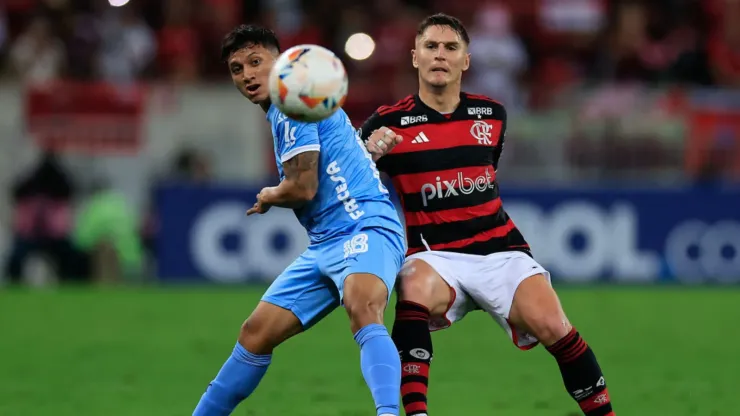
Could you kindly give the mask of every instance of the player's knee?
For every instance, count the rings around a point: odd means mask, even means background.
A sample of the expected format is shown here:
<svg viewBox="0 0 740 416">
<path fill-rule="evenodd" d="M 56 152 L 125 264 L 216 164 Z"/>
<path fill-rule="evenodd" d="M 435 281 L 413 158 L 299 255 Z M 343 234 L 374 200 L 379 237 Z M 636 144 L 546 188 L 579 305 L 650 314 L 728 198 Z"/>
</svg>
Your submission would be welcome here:
<svg viewBox="0 0 740 416">
<path fill-rule="evenodd" d="M 369 298 L 361 299 L 363 298 L 350 301 L 345 301 L 345 308 L 355 331 L 366 325 L 374 323 L 383 323 L 383 314 L 386 304 L 385 298 L 377 299 Z"/>
<path fill-rule="evenodd" d="M 384 282 L 375 276 L 368 274 L 357 274 L 346 278 L 344 290 L 344 306 L 352 324 L 352 330 L 355 332 L 366 325 L 374 323 L 383 323 L 383 313 L 387 304 L 388 290 Z"/>
<path fill-rule="evenodd" d="M 279 343 L 275 334 L 270 332 L 264 323 L 254 319 L 248 318 L 242 325 L 240 332 L 238 341 L 244 348 L 253 353 L 258 354 L 269 354 Z"/>
<path fill-rule="evenodd" d="M 273 349 L 292 336 L 301 331 L 300 321 L 288 311 L 277 315 L 262 311 L 258 308 L 241 326 L 238 342 L 246 349 L 251 352 L 257 354 L 267 354 L 271 353 Z"/>
<path fill-rule="evenodd" d="M 399 279 L 398 290 L 401 299 L 414 302 L 428 307 L 432 306 L 433 288 L 428 276 L 420 275 L 409 275 Z"/>
<path fill-rule="evenodd" d="M 526 330 L 546 346 L 551 345 L 564 337 L 570 331 L 571 327 L 564 313 L 559 300 L 548 279 L 543 274 L 537 274 L 522 281 L 516 291 L 509 316 L 510 322 Z"/>
<path fill-rule="evenodd" d="M 553 344 L 567 335 L 570 330 L 570 325 L 565 317 L 558 314 L 548 314 L 543 312 L 533 314 L 526 319 L 526 324 L 528 332 L 544 345 L 548 346 Z"/>
</svg>

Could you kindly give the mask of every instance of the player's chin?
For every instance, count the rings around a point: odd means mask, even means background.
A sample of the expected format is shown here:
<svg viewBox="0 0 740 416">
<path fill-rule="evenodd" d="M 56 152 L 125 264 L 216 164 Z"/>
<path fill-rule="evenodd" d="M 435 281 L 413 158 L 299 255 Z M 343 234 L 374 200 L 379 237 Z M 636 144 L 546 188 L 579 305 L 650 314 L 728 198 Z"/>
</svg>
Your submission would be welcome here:
<svg viewBox="0 0 740 416">
<path fill-rule="evenodd" d="M 426 81 L 431 85 L 431 86 L 441 88 L 441 87 L 445 87 L 449 84 L 449 80 L 445 78 L 434 76 L 431 77 L 431 78 Z"/>
<path fill-rule="evenodd" d="M 244 91 L 243 94 L 248 100 L 255 104 L 260 104 L 269 99 L 269 94 L 267 91 L 263 92 L 258 90 L 259 91 L 257 91 L 253 93 L 248 91 Z"/>
</svg>

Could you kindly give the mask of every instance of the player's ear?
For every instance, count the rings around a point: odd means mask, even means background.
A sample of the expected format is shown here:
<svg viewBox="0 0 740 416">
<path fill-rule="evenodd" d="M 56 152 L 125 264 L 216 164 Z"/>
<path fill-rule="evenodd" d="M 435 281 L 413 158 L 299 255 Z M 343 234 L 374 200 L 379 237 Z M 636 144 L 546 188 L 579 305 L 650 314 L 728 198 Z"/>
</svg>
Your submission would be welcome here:
<svg viewBox="0 0 740 416">
<path fill-rule="evenodd" d="M 471 54 L 466 52 L 463 67 L 463 71 L 467 71 L 469 69 L 470 65 Z"/>
<path fill-rule="evenodd" d="M 412 60 L 412 64 L 414 68 L 418 68 L 418 63 L 415 49 L 413 49 L 411 50 Z"/>
</svg>

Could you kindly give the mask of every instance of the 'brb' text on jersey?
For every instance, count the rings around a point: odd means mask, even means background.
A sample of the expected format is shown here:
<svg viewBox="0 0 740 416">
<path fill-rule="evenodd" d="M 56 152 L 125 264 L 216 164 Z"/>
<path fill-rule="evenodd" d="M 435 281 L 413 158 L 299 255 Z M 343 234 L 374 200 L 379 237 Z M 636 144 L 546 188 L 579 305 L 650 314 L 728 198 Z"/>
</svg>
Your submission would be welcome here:
<svg viewBox="0 0 740 416">
<path fill-rule="evenodd" d="M 427 106 L 416 95 L 408 97 L 391 106 L 380 107 L 363 125 L 360 132 L 362 139 L 366 141 L 375 129 L 385 126 L 402 136 L 403 141 L 377 162 L 378 168 L 390 176 L 401 200 L 405 217 L 409 255 L 425 249 L 483 255 L 505 251 L 522 251 L 530 255 L 529 246 L 503 208 L 496 179 L 496 171 L 502 150 L 506 125 L 506 113 L 503 106 L 487 97 L 462 93 L 459 107 L 451 114 L 443 115 Z"/>
<path fill-rule="evenodd" d="M 388 191 L 381 182 L 379 173 L 369 154 L 343 110 L 339 110 L 329 118 L 315 123 L 305 123 L 292 120 L 282 113 L 273 104 L 267 112 L 274 140 L 274 150 L 281 182 L 285 177 L 282 164 L 301 153 L 312 151 L 319 151 L 318 176 L 318 188 L 314 199 L 302 207 L 294 211 L 300 223 L 306 228 L 311 242 L 316 243 L 337 235 L 349 233 L 357 227 L 380 227 L 392 230 L 402 235 L 403 231 L 397 212 L 389 198 Z"/>
</svg>

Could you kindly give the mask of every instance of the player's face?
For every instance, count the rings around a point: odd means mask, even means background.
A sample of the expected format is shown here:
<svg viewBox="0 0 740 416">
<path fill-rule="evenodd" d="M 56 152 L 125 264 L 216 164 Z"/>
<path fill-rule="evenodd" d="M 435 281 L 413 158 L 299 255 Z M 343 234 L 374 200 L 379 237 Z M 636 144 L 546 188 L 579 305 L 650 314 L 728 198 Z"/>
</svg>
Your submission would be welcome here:
<svg viewBox="0 0 740 416">
<path fill-rule="evenodd" d="M 468 69 L 470 62 L 470 57 L 465 44 L 457 32 L 447 26 L 429 26 L 423 34 L 417 37 L 415 48 L 412 52 L 413 64 L 419 71 L 420 80 L 436 87 L 444 87 L 452 83 L 459 83 L 463 72 Z"/>
<path fill-rule="evenodd" d="M 229 57 L 228 63 L 231 76 L 235 85 L 242 94 L 253 103 L 258 104 L 269 103 L 269 91 L 268 82 L 269 74 L 275 62 L 275 54 L 270 50 L 261 45 L 248 45 L 248 46 L 238 50 Z"/>
</svg>

